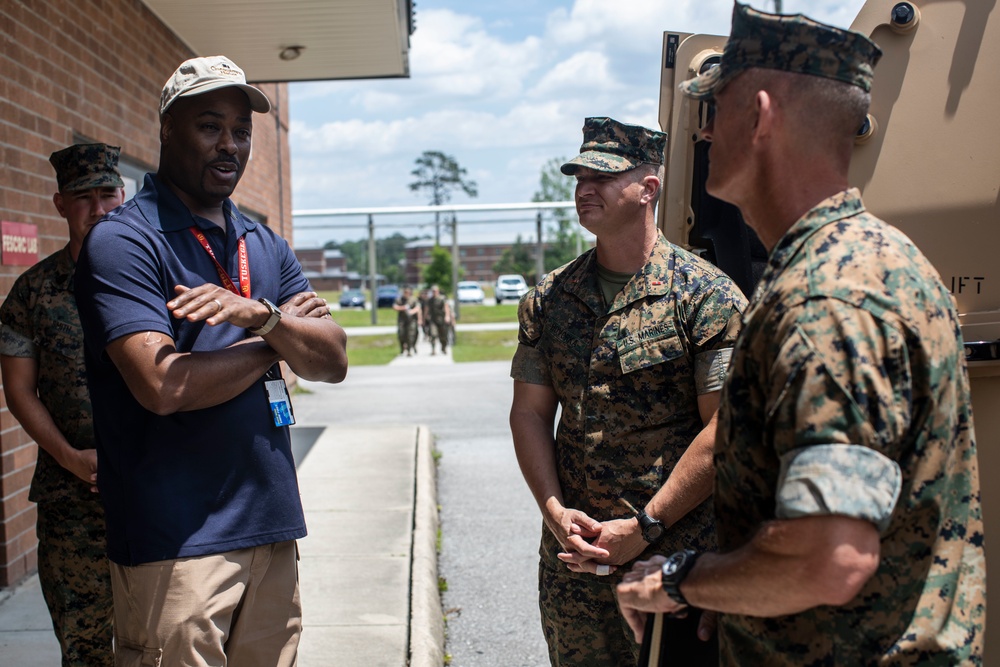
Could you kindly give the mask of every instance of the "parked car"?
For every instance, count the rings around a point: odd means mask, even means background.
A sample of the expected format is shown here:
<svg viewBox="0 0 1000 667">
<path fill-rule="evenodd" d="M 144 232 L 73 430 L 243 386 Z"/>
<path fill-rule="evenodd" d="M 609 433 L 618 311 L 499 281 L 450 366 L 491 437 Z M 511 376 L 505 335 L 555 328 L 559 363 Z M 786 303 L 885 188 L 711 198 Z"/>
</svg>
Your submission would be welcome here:
<svg viewBox="0 0 1000 667">
<path fill-rule="evenodd" d="M 364 292 L 360 290 L 352 289 L 350 290 L 344 290 L 341 295 L 339 301 L 340 308 L 364 308 L 366 304 L 366 297 Z"/>
<path fill-rule="evenodd" d="M 501 304 L 505 300 L 510 300 L 517 301 L 527 292 L 529 288 L 523 276 L 515 274 L 507 274 L 498 276 L 495 287 L 495 297 L 497 305 Z"/>
<path fill-rule="evenodd" d="M 398 285 L 388 284 L 377 288 L 376 294 L 377 300 L 376 308 L 386 308 L 391 307 L 399 296 L 400 292 Z"/>
<path fill-rule="evenodd" d="M 457 298 L 460 303 L 483 303 L 485 296 L 484 292 L 477 282 L 473 281 L 460 281 L 457 285 Z"/>
</svg>

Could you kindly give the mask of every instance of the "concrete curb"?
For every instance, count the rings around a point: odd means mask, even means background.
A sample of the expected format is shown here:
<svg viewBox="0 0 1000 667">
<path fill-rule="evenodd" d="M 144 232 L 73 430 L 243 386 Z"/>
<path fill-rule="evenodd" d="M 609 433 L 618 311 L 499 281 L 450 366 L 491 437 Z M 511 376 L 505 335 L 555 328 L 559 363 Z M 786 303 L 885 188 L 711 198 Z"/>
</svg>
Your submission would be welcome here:
<svg viewBox="0 0 1000 667">
<path fill-rule="evenodd" d="M 422 425 L 417 428 L 414 521 L 412 551 L 410 609 L 410 667 L 441 667 L 444 663 L 444 620 L 438 583 L 437 538 L 439 523 L 437 504 L 436 468 L 433 456 L 433 444 L 429 428 Z"/>
</svg>

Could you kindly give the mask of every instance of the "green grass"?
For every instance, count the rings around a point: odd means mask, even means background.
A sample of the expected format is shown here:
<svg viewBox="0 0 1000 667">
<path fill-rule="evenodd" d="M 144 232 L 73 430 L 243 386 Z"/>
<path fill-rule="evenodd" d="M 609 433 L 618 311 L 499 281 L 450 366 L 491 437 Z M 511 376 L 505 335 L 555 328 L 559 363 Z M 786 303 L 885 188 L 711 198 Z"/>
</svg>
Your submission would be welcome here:
<svg viewBox="0 0 1000 667">
<path fill-rule="evenodd" d="M 512 359 L 517 345 L 517 330 L 503 330 L 501 331 L 489 331 L 457 332 L 455 344 L 453 348 L 453 358 L 455 362 L 492 361 L 508 361 Z"/>
<path fill-rule="evenodd" d="M 352 308 L 348 309 L 331 311 L 334 320 L 343 327 L 371 326 L 371 310 Z M 396 325 L 397 312 L 389 308 L 379 308 L 377 315 L 377 325 Z M 339 303 L 341 291 L 322 291 L 317 294 L 331 304 Z M 370 294 L 366 291 L 366 299 Z"/>
<path fill-rule="evenodd" d="M 331 314 L 334 320 L 343 327 L 356 327 L 371 326 L 371 312 L 367 310 L 355 309 L 347 310 L 333 310 Z M 382 326 L 394 326 L 397 322 L 397 312 L 388 308 L 380 308 L 377 314 L 377 325 Z"/>
<path fill-rule="evenodd" d="M 399 344 L 396 334 L 378 335 L 355 336 L 349 338 L 347 348 L 349 364 L 353 366 L 370 365 L 386 365 L 395 358 L 399 351 Z"/>
<path fill-rule="evenodd" d="M 510 360 L 516 348 L 517 331 L 513 330 L 501 331 L 459 332 L 453 350 L 453 357 L 456 362 Z M 352 336 L 348 343 L 347 350 L 350 365 L 385 365 L 398 355 L 398 343 L 396 333 L 380 335 Z M 467 304 L 460 307 L 460 324 L 507 322 L 517 322 L 517 304 L 506 303 L 498 306 Z M 332 311 L 333 319 L 343 327 L 360 327 L 371 326 L 371 311 L 351 309 Z M 398 320 L 396 312 L 388 308 L 378 309 L 377 317 L 379 326 L 394 326 Z M 338 303 L 340 292 L 327 291 L 319 294 L 329 302 Z"/>
<path fill-rule="evenodd" d="M 458 322 L 462 324 L 477 323 L 517 322 L 517 309 L 518 307 L 516 303 L 504 303 L 499 305 L 487 305 L 465 304 L 460 306 L 460 317 Z"/>
<path fill-rule="evenodd" d="M 517 343 L 517 330 L 505 330 L 503 331 L 489 331 L 457 332 L 457 339 L 452 351 L 454 362 L 493 361 L 508 361 L 512 359 Z M 393 360 L 398 354 L 398 341 L 395 333 L 378 335 L 353 336 L 349 339 L 347 349 L 349 361 L 351 366 L 370 365 L 384 365 Z"/>
</svg>

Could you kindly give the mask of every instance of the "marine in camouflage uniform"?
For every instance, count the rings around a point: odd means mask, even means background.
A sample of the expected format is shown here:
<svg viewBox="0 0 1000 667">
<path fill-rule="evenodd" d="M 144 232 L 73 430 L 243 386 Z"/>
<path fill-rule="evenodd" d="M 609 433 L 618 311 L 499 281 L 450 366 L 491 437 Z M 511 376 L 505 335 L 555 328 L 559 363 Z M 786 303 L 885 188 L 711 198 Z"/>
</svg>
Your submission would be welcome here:
<svg viewBox="0 0 1000 667">
<path fill-rule="evenodd" d="M 600 536 L 590 540 L 596 546 L 607 547 L 612 556 L 588 570 L 570 566 L 559 554 L 566 551 L 546 520 L 540 545 L 539 602 L 552 665 L 613 666 L 634 664 L 639 650 L 617 608 L 613 590 L 619 575 L 601 576 L 636 556 L 693 545 L 708 549 L 715 544 L 708 476 L 703 493 L 683 509 L 671 507 L 666 536 L 654 546 L 641 537 L 633 508 L 653 510 L 652 498 L 662 490 L 691 443 L 705 431 L 703 470 L 711 471 L 711 433 L 700 400 L 712 395 L 716 402 L 746 300 L 723 271 L 666 241 L 655 227 L 655 203 L 660 181 L 650 191 L 643 190 L 642 213 L 628 224 L 639 230 L 638 247 L 649 252 L 638 270 L 616 276 L 597 263 L 607 240 L 597 230 L 597 247 L 551 273 L 522 299 L 519 309 L 519 344 L 511 367 L 516 389 L 511 425 L 520 464 L 545 517 L 549 494 L 558 495 L 560 504 L 628 534 L 630 554 L 622 556 L 626 548 L 606 545 Z M 564 172 L 577 174 L 584 167 L 591 178 L 607 179 L 635 197 L 632 170 L 651 165 L 643 174 L 655 174 L 663 154 L 665 134 L 603 118 L 586 119 L 581 155 L 563 166 Z M 551 461 L 543 466 L 559 487 L 547 489 L 532 481 L 534 464 L 525 456 L 551 446 Z M 530 440 L 518 427 L 537 417 L 550 442 Z M 562 409 L 554 442 L 551 437 L 556 402 Z M 537 404 L 529 393 L 534 386 L 544 388 Z M 588 186 L 577 185 L 578 209 L 587 196 L 580 193 Z M 601 279 L 614 283 L 607 292 Z M 680 494 L 670 498 L 682 504 Z"/>
<path fill-rule="evenodd" d="M 865 211 L 857 190 L 850 190 L 821 203 L 797 222 L 776 247 L 750 308 L 724 393 L 718 432 L 716 506 L 721 550 L 737 550 L 767 520 L 835 513 L 873 522 L 881 534 L 879 567 L 854 599 L 842 606 L 820 606 L 779 620 L 725 614 L 720 625 L 727 664 L 764 665 L 839 664 L 980 664 L 985 618 L 985 566 L 976 449 L 961 334 L 953 301 L 931 265 L 905 236 Z"/>
<path fill-rule="evenodd" d="M 11 411 L 40 446 L 28 499 L 37 503 L 38 569 L 40 583 L 62 652 L 62 666 L 113 666 L 112 637 L 113 604 L 106 544 L 103 508 L 88 473 L 96 472 L 96 452 L 90 400 L 86 385 L 82 332 L 73 291 L 74 262 L 89 226 L 122 201 L 122 181 L 117 170 L 119 149 L 102 144 L 75 145 L 52 154 L 50 160 L 57 173 L 59 191 L 54 200 L 60 213 L 70 224 L 70 243 L 20 275 L 0 310 L 0 351 L 5 391 Z M 57 460 L 56 456 L 87 476 L 85 480 Z"/>
<path fill-rule="evenodd" d="M 845 181 L 855 126 L 860 126 L 880 49 L 865 36 L 819 24 L 801 16 L 774 16 L 736 5 L 731 36 L 718 69 L 681 86 L 691 96 L 721 102 L 706 138 L 722 137 L 732 152 L 752 106 L 755 126 L 788 133 L 776 145 L 797 145 L 786 166 L 767 153 L 768 139 L 757 136 L 756 145 L 728 163 L 712 162 L 728 179 L 708 177 L 709 192 L 736 201 L 772 253 L 748 310 L 723 393 L 716 447 L 716 508 L 721 556 L 705 555 L 679 580 L 655 560 L 639 566 L 643 577 L 618 588 L 624 610 L 673 611 L 684 605 L 669 590 L 684 583 L 680 596 L 724 612 L 719 625 L 722 663 L 729 665 L 981 665 L 985 626 L 985 563 L 976 448 L 962 338 L 954 302 L 935 270 L 908 238 L 866 211 L 856 188 L 835 192 L 839 180 Z M 747 192 L 767 192 L 767 185 L 739 173 L 739 167 L 769 159 L 786 189 L 754 202 Z M 857 125 L 826 125 L 823 112 L 846 110 Z M 815 113 L 778 118 L 767 109 L 792 108 L 796 101 Z M 804 208 L 798 193 L 814 193 L 818 185 L 834 192 Z M 741 88 L 740 73 L 759 67 L 759 73 Z M 636 598 L 643 591 L 659 601 L 650 605 Z"/>
<path fill-rule="evenodd" d="M 434 347 L 436 342 L 440 345 L 442 353 L 446 353 L 452 326 L 451 310 L 446 297 L 440 291 L 438 286 L 434 285 L 431 289 L 431 293 L 427 300 L 425 315 L 430 323 L 429 334 L 433 355 L 435 352 Z"/>
<path fill-rule="evenodd" d="M 405 353 L 408 357 L 417 352 L 416 345 L 420 327 L 420 304 L 413 298 L 411 289 L 406 288 L 396 300 L 392 308 L 397 311 L 397 336 L 399 341 L 401 353 Z"/>
</svg>

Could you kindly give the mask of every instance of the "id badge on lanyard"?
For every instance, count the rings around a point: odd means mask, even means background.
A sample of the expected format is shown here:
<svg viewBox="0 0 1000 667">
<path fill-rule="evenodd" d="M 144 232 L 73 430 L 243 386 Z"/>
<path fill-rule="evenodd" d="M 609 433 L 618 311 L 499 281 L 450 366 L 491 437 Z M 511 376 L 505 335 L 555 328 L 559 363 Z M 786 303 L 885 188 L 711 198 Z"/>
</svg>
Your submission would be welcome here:
<svg viewBox="0 0 1000 667">
<path fill-rule="evenodd" d="M 279 376 L 275 380 L 272 375 L 278 375 L 269 370 L 264 385 L 275 427 L 295 425 L 295 420 L 285 381 Z"/>
</svg>

